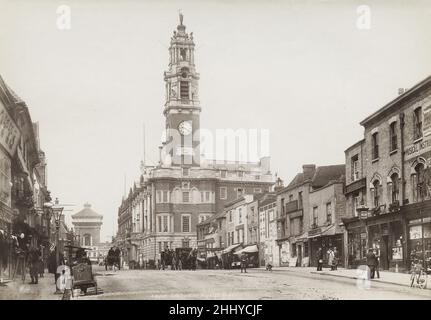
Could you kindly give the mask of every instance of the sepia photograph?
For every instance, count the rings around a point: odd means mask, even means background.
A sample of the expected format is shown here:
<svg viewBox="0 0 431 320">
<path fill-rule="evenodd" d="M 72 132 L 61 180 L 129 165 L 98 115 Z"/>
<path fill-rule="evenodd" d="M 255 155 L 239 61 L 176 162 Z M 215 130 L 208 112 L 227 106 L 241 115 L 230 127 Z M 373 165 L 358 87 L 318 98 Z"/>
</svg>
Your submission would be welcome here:
<svg viewBox="0 0 431 320">
<path fill-rule="evenodd" d="M 277 0 L 273 1 L 253 0 L 0 0 L 0 300 L 168 300 L 160 315 L 193 318 L 233 316 L 254 318 L 269 314 L 265 301 L 297 300 L 431 300 L 431 2 L 423 0 Z M 197 303 L 210 300 L 211 308 Z"/>
</svg>

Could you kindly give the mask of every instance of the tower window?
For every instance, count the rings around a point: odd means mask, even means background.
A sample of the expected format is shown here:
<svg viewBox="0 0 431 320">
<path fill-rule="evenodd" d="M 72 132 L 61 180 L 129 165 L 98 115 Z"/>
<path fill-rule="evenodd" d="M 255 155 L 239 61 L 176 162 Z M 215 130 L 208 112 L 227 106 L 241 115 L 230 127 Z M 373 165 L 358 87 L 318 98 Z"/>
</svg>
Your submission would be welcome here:
<svg viewBox="0 0 431 320">
<path fill-rule="evenodd" d="M 187 81 L 181 81 L 180 84 L 180 95 L 181 99 L 185 99 L 188 100 L 189 98 L 189 82 Z"/>
</svg>

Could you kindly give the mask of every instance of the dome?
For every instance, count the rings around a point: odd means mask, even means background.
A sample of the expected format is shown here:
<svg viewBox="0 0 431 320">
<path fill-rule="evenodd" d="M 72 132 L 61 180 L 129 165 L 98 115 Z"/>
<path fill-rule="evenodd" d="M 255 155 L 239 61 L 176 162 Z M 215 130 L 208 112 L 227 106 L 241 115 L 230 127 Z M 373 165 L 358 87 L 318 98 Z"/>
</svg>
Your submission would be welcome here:
<svg viewBox="0 0 431 320">
<path fill-rule="evenodd" d="M 86 218 L 90 217 L 97 218 L 101 218 L 104 216 L 100 214 L 91 209 L 91 204 L 87 203 L 85 204 L 84 205 L 84 209 L 72 215 L 72 218 Z"/>
</svg>

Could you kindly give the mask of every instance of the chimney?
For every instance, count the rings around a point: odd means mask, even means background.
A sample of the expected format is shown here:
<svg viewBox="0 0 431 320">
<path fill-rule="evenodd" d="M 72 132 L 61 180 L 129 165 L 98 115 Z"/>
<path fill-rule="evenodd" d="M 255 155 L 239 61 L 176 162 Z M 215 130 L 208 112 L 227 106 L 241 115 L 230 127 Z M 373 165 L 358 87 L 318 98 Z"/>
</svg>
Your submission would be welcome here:
<svg viewBox="0 0 431 320">
<path fill-rule="evenodd" d="M 284 186 L 283 181 L 281 178 L 278 178 L 276 181 L 276 183 L 274 187 L 274 191 L 276 192 L 282 189 L 283 189 Z"/>
<path fill-rule="evenodd" d="M 306 174 L 310 173 L 314 173 L 314 172 L 316 169 L 316 165 L 314 164 L 307 164 L 303 165 L 303 173 Z"/>
<path fill-rule="evenodd" d="M 398 94 L 401 95 L 405 93 L 407 90 L 408 92 L 408 88 L 398 88 Z"/>
</svg>

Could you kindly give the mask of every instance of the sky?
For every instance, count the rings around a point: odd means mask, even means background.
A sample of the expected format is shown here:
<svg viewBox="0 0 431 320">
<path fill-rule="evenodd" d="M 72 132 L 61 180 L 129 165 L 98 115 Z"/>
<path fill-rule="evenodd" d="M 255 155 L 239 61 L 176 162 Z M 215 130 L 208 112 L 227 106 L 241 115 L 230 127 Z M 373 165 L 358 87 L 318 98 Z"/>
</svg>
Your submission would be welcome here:
<svg viewBox="0 0 431 320">
<path fill-rule="evenodd" d="M 272 172 L 288 183 L 306 162 L 321 165 L 344 163 L 344 150 L 363 137 L 363 130 L 359 122 L 397 96 L 399 88 L 409 88 L 431 74 L 431 3 L 427 1 L 254 1 L 146 1 L 80 0 L 70 1 L 38 0 L 0 0 L 0 75 L 27 104 L 34 122 L 39 122 L 41 146 L 48 158 L 48 188 L 61 203 L 74 204 L 66 210 L 67 221 L 89 201 L 95 210 L 105 216 L 101 239 L 106 240 L 116 231 L 117 212 L 126 184 L 127 190 L 139 176 L 139 165 L 143 157 L 143 127 L 145 123 L 146 164 L 156 164 L 164 124 L 163 109 L 165 98 L 164 71 L 168 70 L 168 50 L 170 38 L 178 23 L 178 11 L 182 12 L 188 32 L 193 32 L 196 45 L 195 61 L 200 77 L 201 127 L 211 130 L 222 129 L 268 129 Z M 62 29 L 59 18 L 64 11 L 56 12 L 61 5 L 70 7 L 70 29 Z"/>
</svg>

